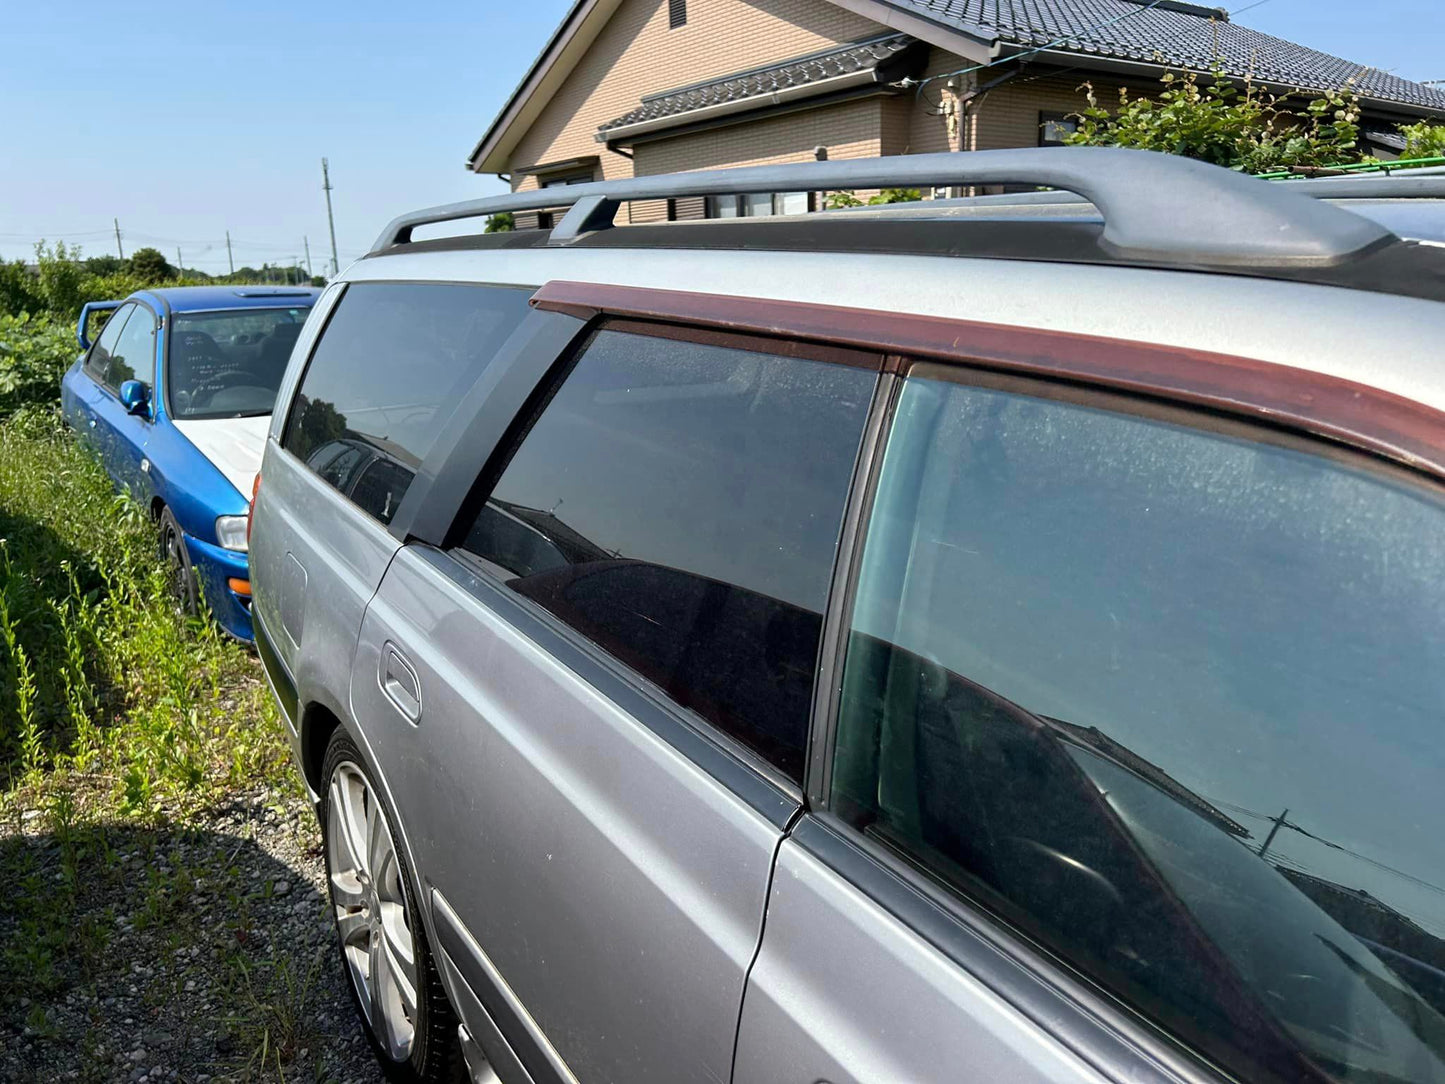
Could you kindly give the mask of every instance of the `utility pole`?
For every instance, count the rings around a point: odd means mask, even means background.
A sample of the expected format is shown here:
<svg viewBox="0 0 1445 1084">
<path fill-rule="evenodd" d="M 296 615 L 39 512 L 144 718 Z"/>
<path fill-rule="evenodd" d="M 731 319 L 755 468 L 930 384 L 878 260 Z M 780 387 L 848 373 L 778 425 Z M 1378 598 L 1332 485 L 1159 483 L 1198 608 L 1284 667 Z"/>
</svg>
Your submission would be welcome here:
<svg viewBox="0 0 1445 1084">
<path fill-rule="evenodd" d="M 234 263 L 232 253 L 231 240 L 228 229 L 226 232 L 226 242 L 230 274 L 234 275 Z"/>
<path fill-rule="evenodd" d="M 305 255 L 308 277 L 314 277 L 309 249 L 309 241 L 307 237 L 303 235 L 303 243 L 305 251 Z"/>
<path fill-rule="evenodd" d="M 335 277 L 339 272 L 339 268 L 335 236 L 331 196 L 332 187 L 329 181 L 329 170 L 327 158 L 322 157 L 323 177 L 323 189 L 325 193 L 326 199 L 332 256 L 332 266 L 331 277 Z"/>
<path fill-rule="evenodd" d="M 1260 847 L 1257 853 L 1260 857 L 1264 857 L 1265 853 L 1275 837 L 1280 828 L 1285 825 L 1289 810 L 1286 808 L 1277 818 L 1268 818 L 1272 821 L 1273 826 Z"/>
<path fill-rule="evenodd" d="M 124 260 L 124 254 L 121 242 L 121 234 L 118 223 L 118 218 L 113 218 L 116 239 L 118 252 L 120 259 Z"/>
<path fill-rule="evenodd" d="M 182 273 L 182 269 L 183 267 L 181 251 L 179 245 L 176 250 L 177 254 L 177 265 L 176 265 L 178 276 Z"/>
</svg>

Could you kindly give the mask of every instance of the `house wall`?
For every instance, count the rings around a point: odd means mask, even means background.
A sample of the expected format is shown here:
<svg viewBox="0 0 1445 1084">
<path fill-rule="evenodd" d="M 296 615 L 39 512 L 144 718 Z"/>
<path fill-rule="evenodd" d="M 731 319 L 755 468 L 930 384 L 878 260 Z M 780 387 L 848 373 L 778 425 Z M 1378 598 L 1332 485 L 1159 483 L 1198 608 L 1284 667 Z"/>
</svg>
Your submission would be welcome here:
<svg viewBox="0 0 1445 1084">
<path fill-rule="evenodd" d="M 1016 79 L 986 92 L 980 99 L 975 99 L 969 110 L 968 131 L 970 149 L 991 149 L 1036 146 L 1039 139 L 1040 112 L 1077 113 L 1087 105 L 1083 84 L 1091 82 L 1100 104 L 1111 110 L 1117 108 L 1120 85 L 1128 85 L 1132 96 L 1151 96 L 1159 91 L 1160 83 L 1138 82 L 1123 83 L 1100 72 L 1084 71 L 1034 77 L 1026 71 Z"/>
<path fill-rule="evenodd" d="M 755 165 L 772 165 L 814 161 L 816 146 L 827 146 L 830 160 L 876 157 L 882 152 L 883 116 L 892 99 L 872 98 L 834 105 L 638 145 L 635 149 L 635 171 L 638 176 L 683 171 Z M 668 212 L 664 201 L 649 201 L 630 204 L 630 222 L 665 220 Z M 676 218 L 702 217 L 701 201 L 679 201 Z"/>
<path fill-rule="evenodd" d="M 537 188 L 536 177 L 515 175 L 518 167 L 599 154 L 603 178 L 632 176 L 632 163 L 593 140 L 599 126 L 637 107 L 641 96 L 759 66 L 885 32 L 886 28 L 822 0 L 689 0 L 687 25 L 669 30 L 667 0 L 624 0 L 588 51 L 514 149 L 510 157 L 514 189 Z M 710 145 L 705 140 L 697 145 L 703 151 Z"/>
</svg>

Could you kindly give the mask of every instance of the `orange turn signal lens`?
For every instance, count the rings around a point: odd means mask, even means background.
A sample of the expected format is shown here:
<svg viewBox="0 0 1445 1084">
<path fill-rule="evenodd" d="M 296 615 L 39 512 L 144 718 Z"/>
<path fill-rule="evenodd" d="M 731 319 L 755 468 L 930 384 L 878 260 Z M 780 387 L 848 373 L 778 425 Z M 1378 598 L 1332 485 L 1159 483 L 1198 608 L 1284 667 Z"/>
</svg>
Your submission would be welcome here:
<svg viewBox="0 0 1445 1084">
<path fill-rule="evenodd" d="M 245 579 L 235 578 L 228 578 L 228 587 L 235 593 L 249 598 L 251 594 L 251 586 L 249 581 Z"/>
</svg>

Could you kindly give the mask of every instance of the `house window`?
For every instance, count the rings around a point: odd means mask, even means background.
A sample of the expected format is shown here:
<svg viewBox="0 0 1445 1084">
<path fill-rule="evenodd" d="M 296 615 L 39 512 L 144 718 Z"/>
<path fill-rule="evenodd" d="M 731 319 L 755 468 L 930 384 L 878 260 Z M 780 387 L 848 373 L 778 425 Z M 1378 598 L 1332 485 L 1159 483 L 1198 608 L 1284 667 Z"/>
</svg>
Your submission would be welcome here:
<svg viewBox="0 0 1445 1084">
<path fill-rule="evenodd" d="M 592 169 L 580 172 L 561 175 L 550 178 L 540 178 L 540 187 L 545 188 L 591 183 L 595 179 Z M 544 229 L 550 229 L 556 224 L 556 218 L 552 212 L 538 212 L 537 217 L 538 227 Z"/>
<path fill-rule="evenodd" d="M 707 218 L 759 217 L 773 215 L 788 215 L 808 213 L 811 209 L 811 194 L 806 192 L 784 192 L 780 193 L 754 193 L 742 195 L 729 195 L 711 196 L 707 198 L 706 212 Z"/>
<path fill-rule="evenodd" d="M 668 10 L 669 14 L 669 29 L 676 29 L 686 25 L 687 19 L 686 0 L 669 0 Z"/>
<path fill-rule="evenodd" d="M 1061 113 L 1039 112 L 1039 146 L 1066 146 L 1066 138 L 1078 130 L 1078 121 L 1076 117 Z"/>
</svg>

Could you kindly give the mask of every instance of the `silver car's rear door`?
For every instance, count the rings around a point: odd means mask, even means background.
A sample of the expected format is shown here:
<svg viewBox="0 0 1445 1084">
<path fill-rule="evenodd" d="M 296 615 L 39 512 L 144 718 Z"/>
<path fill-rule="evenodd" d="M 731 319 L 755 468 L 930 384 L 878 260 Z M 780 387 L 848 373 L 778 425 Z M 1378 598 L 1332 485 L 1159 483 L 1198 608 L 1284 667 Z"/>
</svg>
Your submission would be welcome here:
<svg viewBox="0 0 1445 1084">
<path fill-rule="evenodd" d="M 353 669 L 352 706 L 382 765 L 415 855 L 438 947 L 459 986 L 453 996 L 480 1044 L 505 1037 L 499 1060 L 517 1059 L 535 1080 L 658 1082 L 728 1080 L 744 984 L 761 933 L 771 867 L 786 826 L 797 813 L 821 622 L 843 513 L 882 356 L 620 321 L 603 325 L 546 380 L 500 458 L 470 465 L 476 485 L 436 545 L 413 543 L 397 554 L 367 612 Z"/>
</svg>

